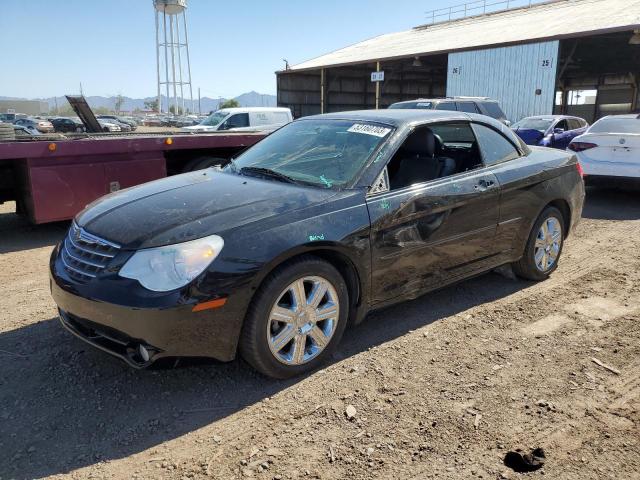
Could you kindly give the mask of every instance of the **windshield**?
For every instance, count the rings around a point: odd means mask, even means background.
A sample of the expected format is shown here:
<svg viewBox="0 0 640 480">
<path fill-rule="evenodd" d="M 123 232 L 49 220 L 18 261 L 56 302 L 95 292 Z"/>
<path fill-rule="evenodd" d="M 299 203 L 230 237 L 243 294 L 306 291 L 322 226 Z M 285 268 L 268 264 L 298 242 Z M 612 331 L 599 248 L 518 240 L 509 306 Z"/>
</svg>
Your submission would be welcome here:
<svg viewBox="0 0 640 480">
<path fill-rule="evenodd" d="M 398 103 L 390 105 L 389 109 L 433 109 L 433 102 L 427 101 L 419 101 L 421 102 Z"/>
<path fill-rule="evenodd" d="M 351 182 L 367 161 L 393 130 L 390 126 L 345 120 L 324 120 L 302 120 L 289 124 L 273 133 L 241 155 L 227 168 L 245 174 L 258 173 L 256 169 L 267 169 L 287 177 L 296 182 L 315 185 L 325 188 L 342 187 Z M 248 166 L 253 168 L 244 171 Z"/>
<path fill-rule="evenodd" d="M 619 133 L 640 134 L 640 119 L 636 118 L 604 118 L 593 124 L 588 133 Z"/>
<path fill-rule="evenodd" d="M 229 115 L 229 113 L 221 112 L 215 112 L 201 122 L 200 125 L 207 126 L 217 126 L 222 123 L 225 118 Z"/>
<path fill-rule="evenodd" d="M 536 130 L 542 133 L 546 132 L 553 122 L 554 121 L 550 119 L 530 118 L 526 118 L 515 123 L 512 127 L 514 129 L 532 130 Z"/>
</svg>

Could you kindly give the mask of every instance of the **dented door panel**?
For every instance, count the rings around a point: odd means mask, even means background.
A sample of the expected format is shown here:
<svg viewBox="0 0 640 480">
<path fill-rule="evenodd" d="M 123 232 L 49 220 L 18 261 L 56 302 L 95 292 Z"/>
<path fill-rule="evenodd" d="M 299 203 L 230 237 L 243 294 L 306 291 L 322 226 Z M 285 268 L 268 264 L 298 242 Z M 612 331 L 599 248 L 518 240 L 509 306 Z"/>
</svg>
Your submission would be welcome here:
<svg viewBox="0 0 640 480">
<path fill-rule="evenodd" d="M 450 277 L 457 276 L 459 268 L 465 269 L 495 253 L 494 239 L 499 215 L 499 191 L 497 178 L 485 169 L 475 171 L 371 197 L 367 201 L 371 222 L 372 266 L 372 303 L 384 302 L 397 297 L 414 296 Z"/>
</svg>

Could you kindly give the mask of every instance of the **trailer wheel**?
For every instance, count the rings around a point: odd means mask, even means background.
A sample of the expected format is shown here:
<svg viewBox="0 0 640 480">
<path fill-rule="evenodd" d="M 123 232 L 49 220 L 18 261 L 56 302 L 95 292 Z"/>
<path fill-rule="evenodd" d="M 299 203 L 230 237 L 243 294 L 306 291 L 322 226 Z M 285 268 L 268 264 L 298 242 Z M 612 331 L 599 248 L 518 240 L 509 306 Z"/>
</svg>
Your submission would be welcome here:
<svg viewBox="0 0 640 480">
<path fill-rule="evenodd" d="M 184 168 L 183 172 L 188 172 L 200 170 L 212 167 L 220 167 L 225 165 L 228 161 L 227 159 L 218 157 L 198 157 L 188 162 Z"/>
</svg>

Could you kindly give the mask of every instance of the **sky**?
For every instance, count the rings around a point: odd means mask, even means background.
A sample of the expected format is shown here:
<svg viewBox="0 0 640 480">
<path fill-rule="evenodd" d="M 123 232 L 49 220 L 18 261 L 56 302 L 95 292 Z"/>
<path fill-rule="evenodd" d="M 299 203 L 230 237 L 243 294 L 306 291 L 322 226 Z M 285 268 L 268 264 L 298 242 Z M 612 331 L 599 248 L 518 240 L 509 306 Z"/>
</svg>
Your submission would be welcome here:
<svg viewBox="0 0 640 480">
<path fill-rule="evenodd" d="M 251 90 L 272 94 L 276 93 L 275 71 L 284 68 L 283 58 L 294 64 L 381 34 L 409 29 L 426 21 L 425 13 L 430 10 L 464 2 L 455 0 L 243 0 L 188 0 L 187 19 L 194 98 L 199 86 L 202 96 L 230 98 Z M 78 93 L 81 81 L 84 94 L 108 96 L 118 94 L 136 98 L 155 96 L 156 90 L 155 20 L 152 0 L 0 0 L 0 96 L 39 98 Z"/>
</svg>

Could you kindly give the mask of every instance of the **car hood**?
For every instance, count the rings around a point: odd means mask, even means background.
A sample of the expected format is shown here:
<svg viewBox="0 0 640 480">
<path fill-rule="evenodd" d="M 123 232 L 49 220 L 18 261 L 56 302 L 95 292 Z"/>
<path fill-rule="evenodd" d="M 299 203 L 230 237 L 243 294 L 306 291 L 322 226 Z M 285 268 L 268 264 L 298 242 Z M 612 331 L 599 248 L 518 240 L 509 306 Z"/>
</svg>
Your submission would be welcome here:
<svg viewBox="0 0 640 480">
<path fill-rule="evenodd" d="M 192 240 L 213 234 L 223 235 L 227 231 L 276 216 L 286 214 L 327 200 L 337 193 L 333 190 L 301 186 L 207 169 L 155 181 L 108 195 L 92 203 L 76 217 L 76 223 L 90 233 L 116 243 L 126 250 L 160 246 Z"/>
<path fill-rule="evenodd" d="M 544 134 L 538 130 L 532 129 L 515 129 L 514 132 L 528 145 L 538 145 L 540 141 L 544 138 Z"/>
</svg>

